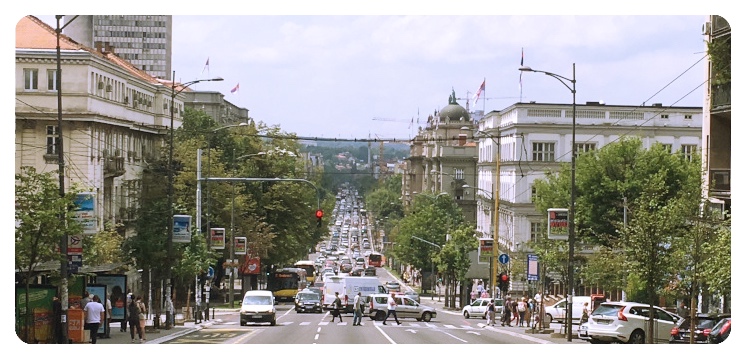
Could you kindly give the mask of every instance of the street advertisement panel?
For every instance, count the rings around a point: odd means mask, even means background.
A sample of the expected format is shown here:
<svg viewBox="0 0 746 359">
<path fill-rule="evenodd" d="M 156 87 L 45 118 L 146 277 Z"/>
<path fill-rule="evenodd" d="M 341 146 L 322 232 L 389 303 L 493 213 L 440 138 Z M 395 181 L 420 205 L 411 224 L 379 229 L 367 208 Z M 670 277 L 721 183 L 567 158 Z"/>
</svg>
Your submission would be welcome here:
<svg viewBox="0 0 746 359">
<path fill-rule="evenodd" d="M 96 284 L 106 285 L 107 291 L 107 297 L 110 299 L 112 307 L 112 322 L 121 322 L 125 320 L 126 298 L 127 289 L 126 286 L 126 275 L 98 274 L 95 278 Z"/>
<path fill-rule="evenodd" d="M 546 238 L 552 239 L 563 240 L 567 240 L 569 235 L 568 226 L 569 221 L 568 218 L 568 209 L 564 208 L 551 208 L 547 210 L 548 214 L 548 237 Z"/>
<path fill-rule="evenodd" d="M 97 295 L 100 299 L 102 304 L 105 306 L 106 302 L 106 298 L 107 286 L 98 284 L 87 284 L 86 289 L 92 296 Z M 106 323 L 109 319 L 102 319 L 102 325 L 99 326 L 97 333 L 98 335 L 103 336 L 107 334 L 106 331 L 107 326 Z"/>
<path fill-rule="evenodd" d="M 233 252 L 237 255 L 243 255 L 247 253 L 247 238 L 245 237 L 235 237 L 234 240 L 234 248 L 235 252 Z"/>
<path fill-rule="evenodd" d="M 52 342 L 54 333 L 53 328 L 55 320 L 52 310 L 52 305 L 53 297 L 58 294 L 56 287 L 44 285 L 31 285 L 28 294 L 28 312 L 26 304 L 26 293 L 25 286 L 16 286 L 15 291 L 15 304 L 16 334 L 20 338 L 28 343 L 40 342 L 47 343 Z M 27 317 L 27 312 L 31 314 Z"/>
<path fill-rule="evenodd" d="M 493 244 L 493 240 L 490 238 L 479 238 L 478 257 L 478 264 L 489 264 L 492 257 Z"/>
<path fill-rule="evenodd" d="M 97 222 L 95 214 L 95 192 L 81 192 L 76 195 L 74 201 L 75 208 L 74 215 L 75 220 L 81 224 L 82 228 L 82 234 L 93 234 L 97 233 Z"/>
<path fill-rule="evenodd" d="M 225 248 L 225 228 L 210 228 L 210 248 L 214 250 L 221 250 Z"/>
<path fill-rule="evenodd" d="M 539 266 L 538 257 L 534 254 L 527 254 L 527 280 L 532 281 L 539 281 Z"/>
<path fill-rule="evenodd" d="M 191 215 L 173 215 L 173 224 L 172 243 L 190 243 L 191 239 Z"/>
<path fill-rule="evenodd" d="M 249 255 L 245 255 L 243 263 L 240 267 L 240 272 L 244 275 L 260 274 L 260 269 L 261 265 L 259 257 L 249 257 Z"/>
</svg>

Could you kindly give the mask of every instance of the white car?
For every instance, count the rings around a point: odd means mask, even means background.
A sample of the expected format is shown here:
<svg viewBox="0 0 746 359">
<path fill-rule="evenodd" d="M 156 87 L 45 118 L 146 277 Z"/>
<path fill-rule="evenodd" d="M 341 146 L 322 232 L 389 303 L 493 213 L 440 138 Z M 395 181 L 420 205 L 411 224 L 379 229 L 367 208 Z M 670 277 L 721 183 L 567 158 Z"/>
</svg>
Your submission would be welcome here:
<svg viewBox="0 0 746 359">
<path fill-rule="evenodd" d="M 465 306 L 462 310 L 463 317 L 467 319 L 473 317 L 478 317 L 484 319 L 486 319 L 487 308 L 489 304 L 490 298 L 477 298 L 470 304 Z M 503 299 L 495 299 L 495 303 L 496 319 L 502 314 L 503 308 Z"/>
<path fill-rule="evenodd" d="M 593 343 L 607 343 L 611 342 L 641 344 L 646 343 L 646 332 L 648 328 L 650 309 L 650 305 L 636 302 L 603 302 L 591 314 L 589 320 L 579 327 L 578 337 Z M 682 318 L 659 307 L 654 306 L 654 328 L 653 339 L 655 343 L 668 343 L 671 331 Z"/>
</svg>

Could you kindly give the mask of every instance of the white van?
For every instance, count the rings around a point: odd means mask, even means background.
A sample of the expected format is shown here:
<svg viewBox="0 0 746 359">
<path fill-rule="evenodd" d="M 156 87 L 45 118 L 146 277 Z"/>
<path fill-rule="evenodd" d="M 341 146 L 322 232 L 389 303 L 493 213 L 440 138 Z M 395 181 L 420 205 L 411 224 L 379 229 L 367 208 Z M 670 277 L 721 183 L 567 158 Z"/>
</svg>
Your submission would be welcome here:
<svg viewBox="0 0 746 359">
<path fill-rule="evenodd" d="M 555 321 L 562 323 L 565 321 L 567 300 L 563 299 L 550 306 L 545 306 L 545 312 L 546 320 L 550 322 Z M 581 318 L 584 303 L 588 303 L 590 309 L 591 304 L 591 296 L 574 296 L 572 299 L 572 321 L 579 322 Z"/>
<path fill-rule="evenodd" d="M 267 290 L 251 290 L 246 292 L 241 303 L 240 316 L 240 326 L 245 326 L 248 322 L 263 323 L 269 322 L 273 327 L 276 323 L 276 310 L 274 306 L 275 300 L 273 293 Z"/>
<path fill-rule="evenodd" d="M 354 298 L 359 291 L 363 299 L 371 294 L 386 293 L 386 290 L 377 277 L 338 276 L 330 276 L 325 278 L 323 287 L 322 298 L 322 304 L 323 308 L 328 310 L 335 299 L 335 292 L 339 294 L 343 307 L 341 313 L 351 313 Z"/>
</svg>

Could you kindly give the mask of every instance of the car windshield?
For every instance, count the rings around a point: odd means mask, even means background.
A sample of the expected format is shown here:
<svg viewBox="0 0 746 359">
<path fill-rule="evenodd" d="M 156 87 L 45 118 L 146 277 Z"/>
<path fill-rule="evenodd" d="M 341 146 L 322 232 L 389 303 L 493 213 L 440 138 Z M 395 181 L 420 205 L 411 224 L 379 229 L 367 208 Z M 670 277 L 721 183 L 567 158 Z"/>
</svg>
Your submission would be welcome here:
<svg viewBox="0 0 746 359">
<path fill-rule="evenodd" d="M 243 304 L 246 305 L 271 305 L 273 304 L 270 296 L 249 296 L 244 298 Z"/>
<path fill-rule="evenodd" d="M 319 300 L 320 298 L 318 294 L 312 293 L 299 293 L 299 299 L 302 300 Z"/>
<path fill-rule="evenodd" d="M 608 305 L 602 304 L 594 310 L 592 314 L 595 315 L 616 316 L 618 312 L 624 308 L 624 306 L 620 305 Z"/>
</svg>

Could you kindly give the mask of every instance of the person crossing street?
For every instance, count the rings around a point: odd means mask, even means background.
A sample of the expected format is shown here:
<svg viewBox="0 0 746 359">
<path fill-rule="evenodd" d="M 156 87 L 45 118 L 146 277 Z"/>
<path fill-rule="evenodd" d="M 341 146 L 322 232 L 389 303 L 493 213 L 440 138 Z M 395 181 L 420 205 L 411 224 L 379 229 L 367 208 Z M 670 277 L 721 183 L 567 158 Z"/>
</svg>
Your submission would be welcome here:
<svg viewBox="0 0 746 359">
<path fill-rule="evenodd" d="M 392 292 L 391 295 L 388 300 L 387 305 L 388 312 L 386 316 L 383 321 L 383 325 L 387 325 L 386 320 L 393 314 L 394 318 L 396 321 L 397 325 L 401 325 L 401 324 L 398 319 L 396 312 L 396 308 L 397 304 L 395 298 L 395 293 Z"/>
<path fill-rule="evenodd" d="M 361 325 L 362 313 L 362 301 L 361 292 L 358 292 L 356 296 L 354 297 L 353 306 L 353 326 L 359 326 Z"/>
</svg>

